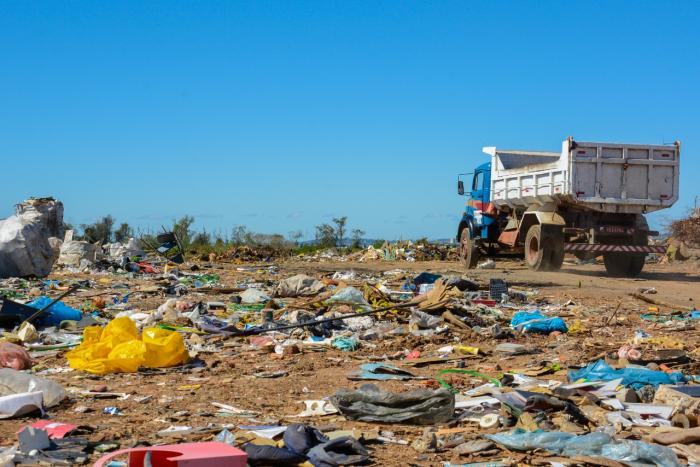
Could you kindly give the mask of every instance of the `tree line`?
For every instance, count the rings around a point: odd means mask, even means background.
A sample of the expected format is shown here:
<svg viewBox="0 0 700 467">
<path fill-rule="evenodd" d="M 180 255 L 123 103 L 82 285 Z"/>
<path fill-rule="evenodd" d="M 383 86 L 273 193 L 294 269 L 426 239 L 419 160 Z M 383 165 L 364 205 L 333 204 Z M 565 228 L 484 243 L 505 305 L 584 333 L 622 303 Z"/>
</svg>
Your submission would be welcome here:
<svg viewBox="0 0 700 467">
<path fill-rule="evenodd" d="M 269 246 L 274 248 L 291 249 L 298 247 L 302 244 L 303 232 L 299 230 L 289 232 L 287 236 L 277 233 L 269 234 L 251 231 L 244 225 L 235 226 L 228 235 L 219 231 L 213 232 L 207 231 L 206 226 L 199 231 L 194 230 L 195 217 L 186 215 L 172 221 L 170 227 L 185 248 L 207 248 L 211 247 L 222 248 L 233 246 Z M 150 243 L 154 243 L 156 234 L 151 231 L 137 231 L 125 221 L 118 224 L 112 215 L 106 215 L 89 224 L 80 224 L 78 229 L 67 223 L 65 228 L 75 230 L 74 239 L 95 243 L 100 242 L 104 244 L 115 242 L 123 243 L 132 237 L 145 237 Z M 311 243 L 311 247 L 326 248 L 360 248 L 365 231 L 357 227 L 350 231 L 350 238 L 347 237 L 347 216 L 332 218 L 332 223 L 324 223 L 315 227 L 315 241 Z"/>
</svg>

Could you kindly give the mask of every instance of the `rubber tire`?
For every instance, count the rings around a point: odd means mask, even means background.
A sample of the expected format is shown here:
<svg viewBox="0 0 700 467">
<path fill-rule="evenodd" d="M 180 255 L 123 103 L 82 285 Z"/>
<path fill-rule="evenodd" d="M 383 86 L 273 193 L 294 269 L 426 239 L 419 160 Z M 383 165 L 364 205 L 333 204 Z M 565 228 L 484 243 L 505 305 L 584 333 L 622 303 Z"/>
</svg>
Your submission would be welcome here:
<svg viewBox="0 0 700 467">
<path fill-rule="evenodd" d="M 460 238 L 460 261 L 466 269 L 472 269 L 476 267 L 480 256 L 478 248 L 471 236 L 470 228 L 466 227 L 461 231 Z"/>
<path fill-rule="evenodd" d="M 608 253 L 603 255 L 605 268 L 609 275 L 617 277 L 637 277 L 641 272 L 645 264 L 646 254 L 640 255 L 633 255 L 621 253 Z M 647 238 L 642 239 L 636 238 L 634 244 L 645 246 L 649 243 Z"/>
<path fill-rule="evenodd" d="M 534 224 L 528 229 L 525 240 L 525 261 L 529 269 L 537 271 L 544 271 L 548 270 L 550 261 L 550 251 L 542 247 L 544 239 L 542 233 L 542 229 L 540 224 Z"/>
<path fill-rule="evenodd" d="M 549 271 L 555 271 L 561 269 L 564 259 L 565 254 L 564 247 L 564 237 L 561 232 L 557 232 L 548 237 L 552 244 L 551 249 L 551 253 L 549 265 Z M 547 238 L 544 239 L 547 241 Z"/>
<path fill-rule="evenodd" d="M 526 263 L 530 269 L 537 271 L 552 271 L 559 270 L 563 263 L 565 253 L 564 248 L 564 236 L 561 228 L 554 226 L 535 224 L 528 229 L 525 241 L 525 257 Z M 537 244 L 537 253 L 533 255 L 532 250 L 533 242 Z"/>
<path fill-rule="evenodd" d="M 632 261 L 633 257 L 627 254 L 621 253 L 605 253 L 603 256 L 606 270 L 609 275 L 615 277 L 631 277 L 630 272 L 632 269 Z"/>
</svg>

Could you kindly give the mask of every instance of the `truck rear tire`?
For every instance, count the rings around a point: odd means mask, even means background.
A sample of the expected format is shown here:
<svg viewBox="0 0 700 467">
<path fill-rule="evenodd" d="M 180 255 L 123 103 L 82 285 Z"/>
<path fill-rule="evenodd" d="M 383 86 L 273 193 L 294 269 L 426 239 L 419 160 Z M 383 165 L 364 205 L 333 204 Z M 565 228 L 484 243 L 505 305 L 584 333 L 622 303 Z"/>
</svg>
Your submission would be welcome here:
<svg viewBox="0 0 700 467">
<path fill-rule="evenodd" d="M 606 270 L 609 275 L 619 277 L 637 277 L 641 272 L 645 264 L 646 254 L 607 253 L 603 256 Z M 640 246 L 646 246 L 648 243 L 648 238 L 645 233 L 641 235 L 636 235 L 634 239 L 634 244 Z"/>
<path fill-rule="evenodd" d="M 644 265 L 644 257 L 630 255 L 623 253 L 607 253 L 603 255 L 605 268 L 609 275 L 617 277 L 635 277 L 640 273 Z"/>
<path fill-rule="evenodd" d="M 469 227 L 465 227 L 461 232 L 460 237 L 460 260 L 463 266 L 468 269 L 472 269 L 475 268 L 479 259 L 479 250 L 471 234 Z"/>
<path fill-rule="evenodd" d="M 540 224 L 533 224 L 528 230 L 525 240 L 525 260 L 528 267 L 533 270 L 540 271 L 557 270 L 561 268 L 564 257 L 564 237 L 561 229 L 555 226 L 543 226 Z"/>
</svg>

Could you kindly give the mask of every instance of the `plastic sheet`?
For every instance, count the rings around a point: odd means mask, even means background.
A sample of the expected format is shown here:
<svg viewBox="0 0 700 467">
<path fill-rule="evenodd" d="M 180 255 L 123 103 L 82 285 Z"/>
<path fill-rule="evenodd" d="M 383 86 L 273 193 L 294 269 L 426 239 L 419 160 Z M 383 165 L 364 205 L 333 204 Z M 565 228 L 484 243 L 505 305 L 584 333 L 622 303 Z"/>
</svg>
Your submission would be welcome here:
<svg viewBox="0 0 700 467">
<path fill-rule="evenodd" d="M 568 329 L 564 321 L 558 317 L 549 317 L 537 312 L 528 312 L 522 311 L 516 313 L 512 318 L 510 323 L 511 327 L 519 331 L 547 334 L 556 331 L 566 333 Z"/>
<path fill-rule="evenodd" d="M 344 304 L 355 305 L 364 308 L 370 309 L 371 307 L 369 303 L 365 299 L 362 292 L 356 288 L 351 286 L 343 289 L 338 292 L 327 300 L 326 301 L 327 303 L 336 304 Z"/>
<path fill-rule="evenodd" d="M 156 328 L 146 328 L 140 338 L 134 321 L 127 317 L 113 319 L 105 328 L 94 326 L 86 328 L 83 335 L 83 342 L 80 346 L 66 354 L 69 364 L 73 368 L 95 374 L 102 374 L 122 372 L 135 372 L 142 366 L 153 368 L 169 367 L 185 363 L 189 357 L 181 336 L 177 332 Z"/>
<path fill-rule="evenodd" d="M 321 281 L 303 274 L 300 274 L 281 280 L 275 290 L 275 296 L 280 297 L 286 297 L 309 296 L 315 295 L 324 290 L 325 286 Z"/>
<path fill-rule="evenodd" d="M 526 432 L 518 430 L 512 433 L 501 433 L 484 436 L 489 439 L 512 450 L 527 451 L 538 449 L 544 449 L 555 454 L 571 457 L 580 455 L 589 456 L 600 456 L 617 461 L 633 463 L 651 463 L 660 467 L 671 467 L 680 466 L 676 454 L 670 449 L 666 447 L 633 440 L 616 440 L 606 434 L 597 432 L 578 436 L 573 434 L 561 432 Z"/>
<path fill-rule="evenodd" d="M 687 381 L 685 377 L 682 373 L 668 373 L 640 368 L 632 368 L 614 369 L 607 364 L 601 359 L 588 365 L 584 368 L 579 370 L 569 371 L 569 380 L 574 381 L 585 379 L 591 381 L 596 380 L 609 381 L 622 378 L 622 385 L 636 389 L 649 385 L 657 387 L 661 384 L 676 384 Z"/>
<path fill-rule="evenodd" d="M 12 369 L 5 368 L 0 370 L 0 396 L 41 391 L 43 396 L 43 403 L 45 407 L 53 407 L 62 401 L 66 396 L 65 390 L 58 384 L 53 381 Z"/>
<path fill-rule="evenodd" d="M 355 390 L 340 389 L 330 400 L 347 419 L 372 422 L 428 425 L 450 421 L 454 413 L 455 400 L 454 395 L 446 389 L 430 390 L 415 390 L 397 394 L 385 391 L 372 384 L 366 384 Z"/>
</svg>

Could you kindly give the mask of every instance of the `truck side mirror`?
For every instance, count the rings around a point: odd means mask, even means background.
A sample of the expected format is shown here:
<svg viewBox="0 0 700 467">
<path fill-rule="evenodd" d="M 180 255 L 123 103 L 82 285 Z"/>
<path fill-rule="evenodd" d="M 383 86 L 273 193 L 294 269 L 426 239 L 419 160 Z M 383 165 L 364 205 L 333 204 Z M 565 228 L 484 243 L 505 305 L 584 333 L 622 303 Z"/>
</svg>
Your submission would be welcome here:
<svg viewBox="0 0 700 467">
<path fill-rule="evenodd" d="M 464 184 L 462 180 L 458 180 L 457 186 L 457 190 L 459 195 L 464 195 Z"/>
</svg>

